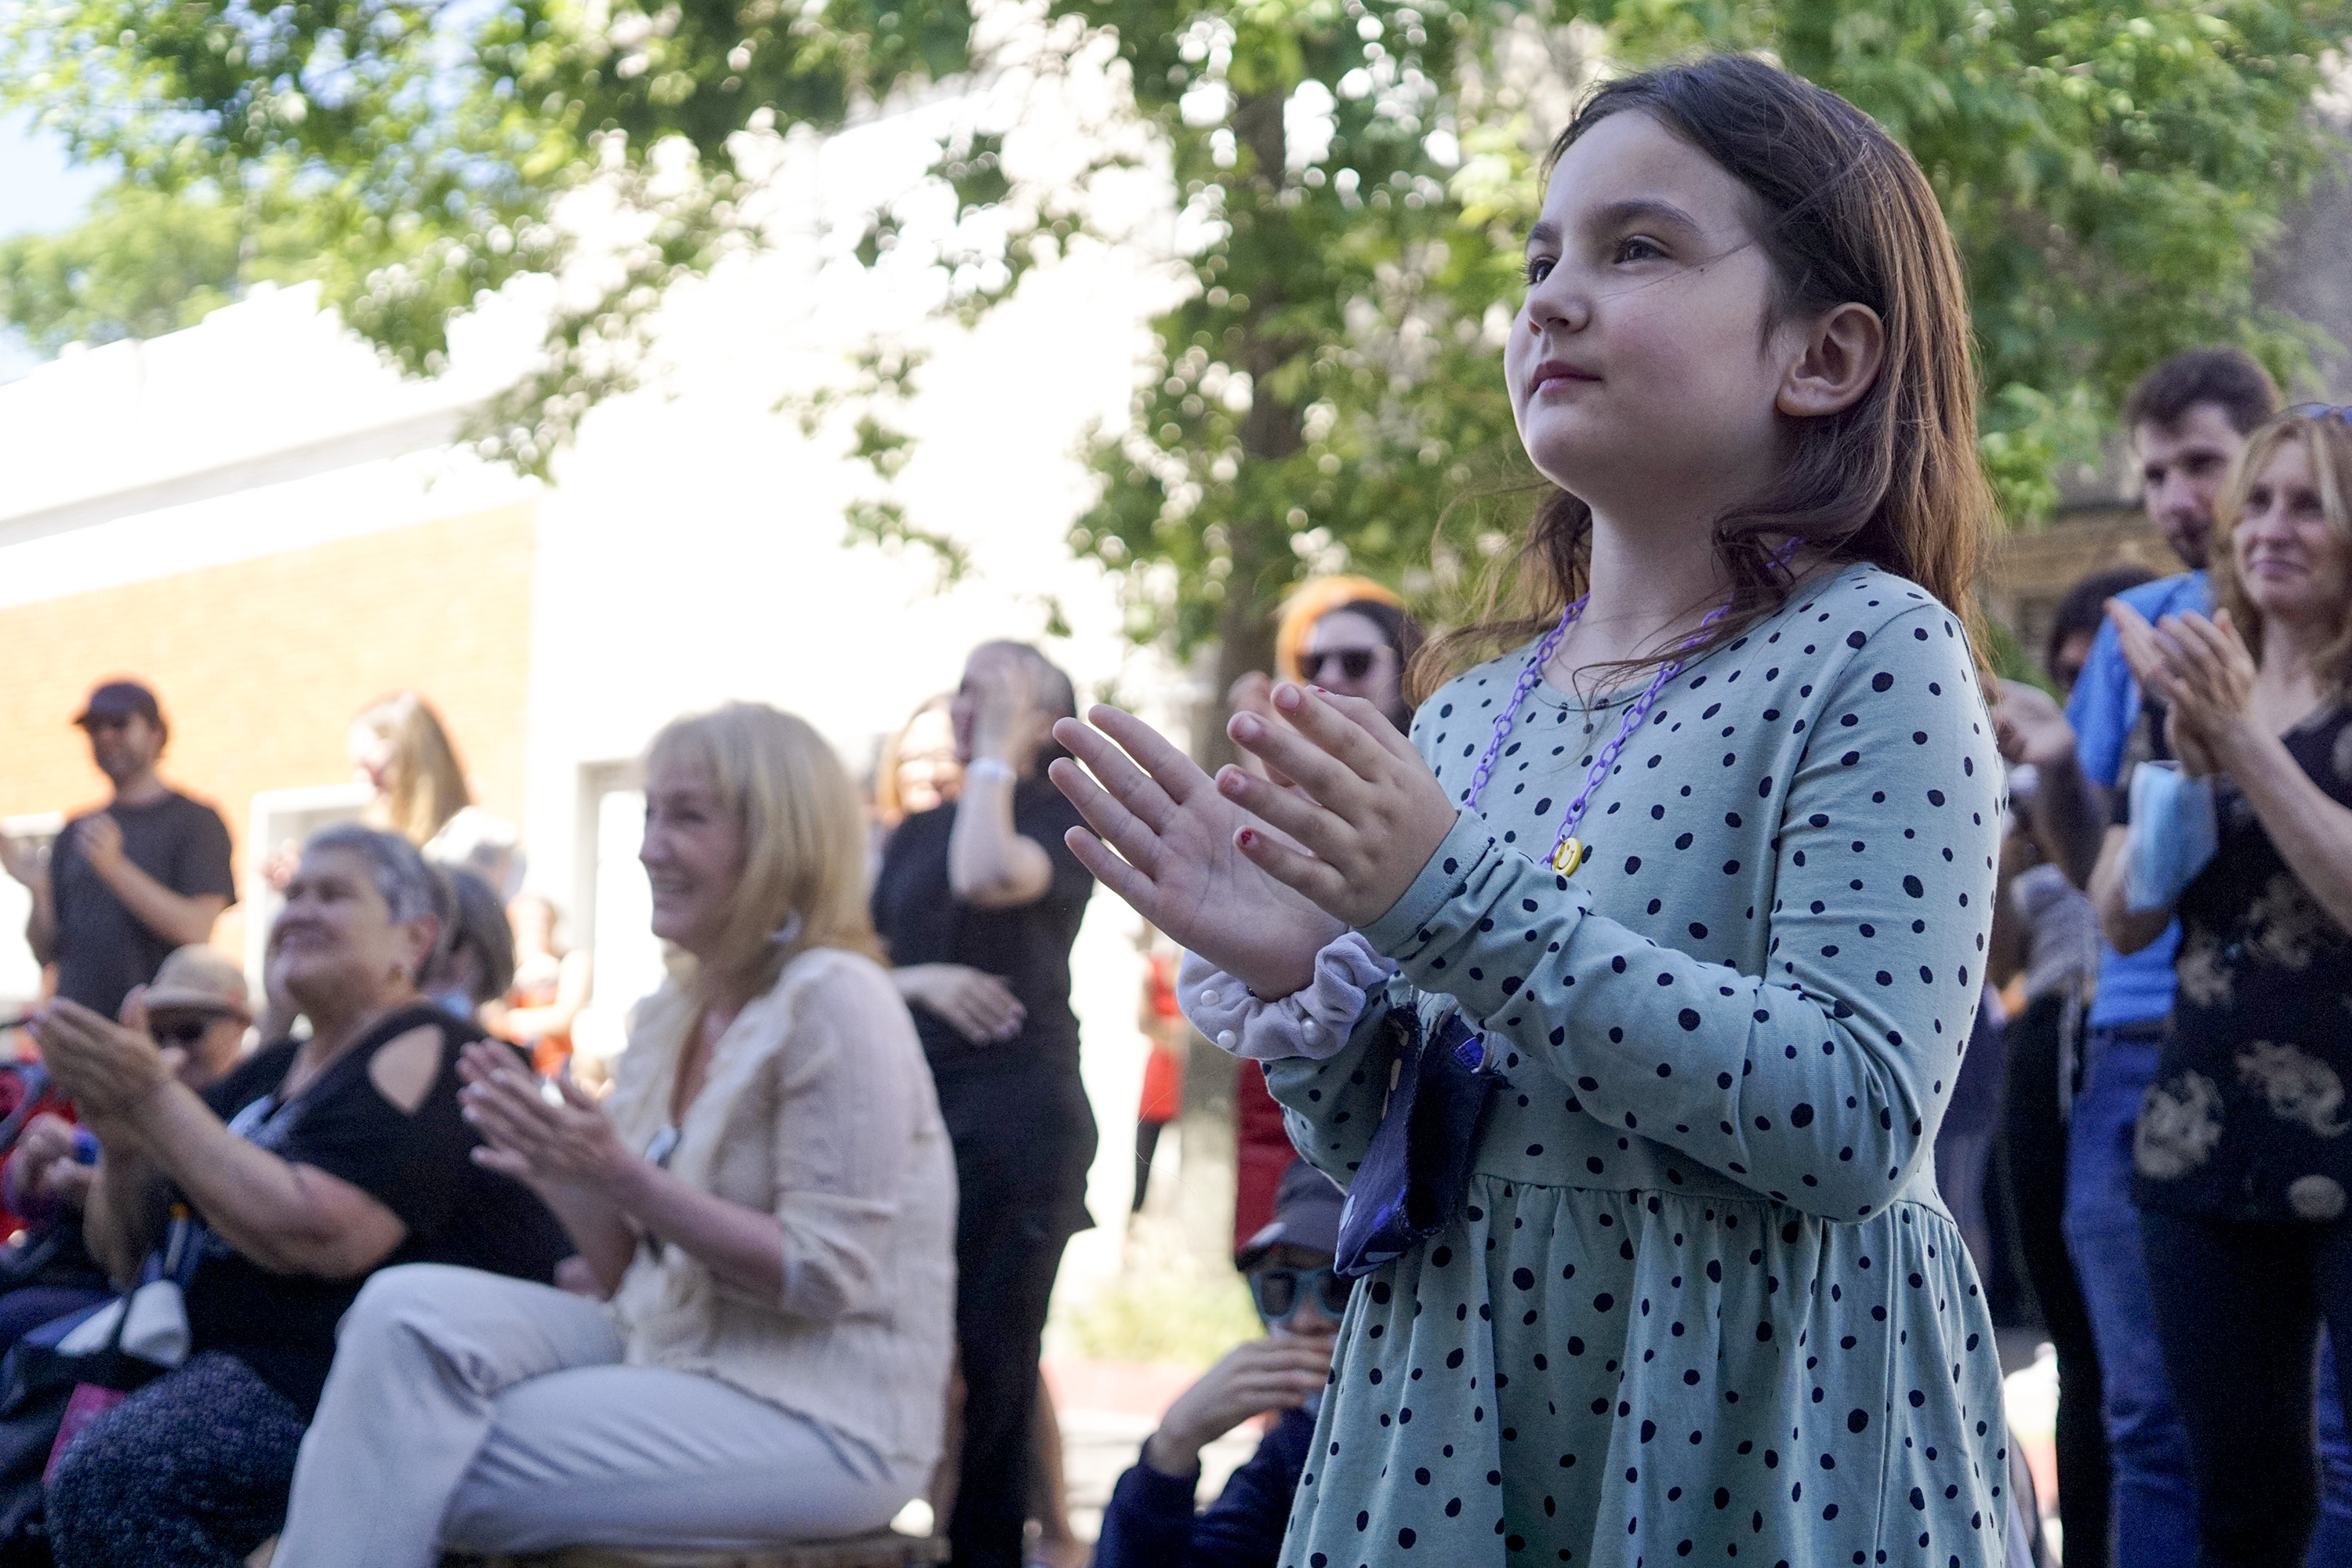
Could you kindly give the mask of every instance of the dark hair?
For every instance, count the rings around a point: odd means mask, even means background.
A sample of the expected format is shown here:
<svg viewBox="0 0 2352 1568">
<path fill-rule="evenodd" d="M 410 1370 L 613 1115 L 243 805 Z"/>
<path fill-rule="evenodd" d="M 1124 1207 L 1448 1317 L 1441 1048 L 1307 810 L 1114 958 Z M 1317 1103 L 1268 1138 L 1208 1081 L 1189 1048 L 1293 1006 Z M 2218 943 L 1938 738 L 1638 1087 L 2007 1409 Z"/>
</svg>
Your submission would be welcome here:
<svg viewBox="0 0 2352 1568">
<path fill-rule="evenodd" d="M 1684 658 L 1731 639 L 1785 604 L 1794 577 L 1770 562 L 1782 541 L 1800 540 L 1842 561 L 1867 561 L 1916 582 L 1974 629 L 1979 619 L 1973 586 L 1994 508 L 1978 455 L 1971 327 L 1958 259 L 1931 187 L 1914 159 L 1879 126 L 1845 100 L 1753 57 L 1719 55 L 1609 81 L 1589 98 L 1552 148 L 1547 168 L 1602 119 L 1624 111 L 1646 112 L 1724 169 L 1757 199 L 1757 241 L 1771 263 L 1776 287 L 1762 326 L 1768 334 L 1785 318 L 1856 301 L 1877 313 L 1885 328 L 1885 359 L 1872 386 L 1843 412 L 1794 422 L 1791 458 L 1773 485 L 1715 520 L 1715 544 L 1734 585 L 1728 612 Z M 1591 513 L 1584 500 L 1556 489 L 1542 500 L 1516 558 L 1497 558 L 1477 622 L 1433 641 L 1413 674 L 1416 699 L 1465 665 L 1530 639 L 1548 627 L 1587 584 Z"/>
<path fill-rule="evenodd" d="M 1070 677 L 1034 645 L 1012 639 L 992 639 L 980 647 L 1011 649 L 1033 662 L 1040 676 L 1038 700 L 1058 718 L 1076 718 L 1077 707 L 1075 685 Z M 1048 738 L 1034 761 L 1039 775 L 1051 762 L 1071 756 L 1058 742 Z"/>
<path fill-rule="evenodd" d="M 2246 351 L 2234 347 L 2187 351 L 2168 358 L 2144 374 L 2133 387 L 2123 406 L 2122 418 L 2127 432 L 2147 423 L 2167 430 L 2178 426 L 2195 405 L 2210 403 L 2220 406 L 2237 434 L 2244 436 L 2278 410 L 2279 394 L 2269 374 Z"/>
<path fill-rule="evenodd" d="M 1397 653 L 1401 668 L 1410 669 L 1426 639 L 1426 632 L 1418 620 L 1400 608 L 1379 600 L 1356 599 L 1334 606 L 1317 617 L 1318 622 L 1331 615 L 1344 613 L 1355 615 L 1373 623 L 1379 629 L 1385 643 Z"/>
<path fill-rule="evenodd" d="M 2042 668 L 2054 677 L 2059 651 L 2071 637 L 2086 631 L 2095 635 L 2105 620 L 2105 602 L 2126 591 L 2155 579 L 2156 574 L 2143 565 L 2128 564 L 2089 574 L 2073 584 L 2057 605 L 2044 647 Z"/>
<path fill-rule="evenodd" d="M 467 870 L 451 868 L 435 868 L 444 898 L 445 933 L 421 978 L 421 987 L 437 991 L 457 976 L 462 961 L 470 956 L 474 961 L 468 983 L 471 998 L 478 1005 L 503 997 L 512 983 L 516 966 L 512 929 L 499 894 L 480 877 Z"/>
</svg>

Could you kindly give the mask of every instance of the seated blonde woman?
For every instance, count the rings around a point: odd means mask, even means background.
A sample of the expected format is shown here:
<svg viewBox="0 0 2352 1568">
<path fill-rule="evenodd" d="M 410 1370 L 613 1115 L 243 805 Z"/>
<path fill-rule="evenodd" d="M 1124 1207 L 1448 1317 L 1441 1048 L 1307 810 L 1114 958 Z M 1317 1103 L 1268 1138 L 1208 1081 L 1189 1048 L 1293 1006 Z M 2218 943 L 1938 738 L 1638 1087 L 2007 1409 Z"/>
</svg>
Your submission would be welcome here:
<svg viewBox="0 0 2352 1568">
<path fill-rule="evenodd" d="M 278 1561 L 309 1568 L 429 1568 L 441 1549 L 491 1555 L 577 1544 L 728 1550 L 878 1529 L 924 1488 L 938 1456 L 950 1357 L 955 1192 L 949 1148 L 915 1029 L 883 970 L 863 906 L 861 810 L 848 775 L 807 724 L 765 707 L 737 705 L 671 724 L 649 749 L 643 861 L 651 880 L 654 931 L 691 962 L 641 1009 L 608 1109 L 601 1110 L 566 1082 L 558 1105 L 495 1047 L 468 1054 L 467 1110 L 486 1142 L 479 1161 L 527 1182 L 565 1223 L 609 1302 L 446 1266 L 392 1268 L 371 1281 L 344 1321 L 319 1414 L 302 1446 Z"/>
</svg>

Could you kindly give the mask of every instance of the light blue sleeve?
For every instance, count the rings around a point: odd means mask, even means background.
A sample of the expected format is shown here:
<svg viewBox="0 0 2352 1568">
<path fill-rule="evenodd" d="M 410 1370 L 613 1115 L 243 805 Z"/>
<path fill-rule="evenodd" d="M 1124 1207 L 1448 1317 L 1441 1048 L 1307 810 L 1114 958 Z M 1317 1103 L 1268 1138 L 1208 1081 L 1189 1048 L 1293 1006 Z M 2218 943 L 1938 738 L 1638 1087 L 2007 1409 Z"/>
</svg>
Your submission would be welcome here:
<svg viewBox="0 0 2352 1568">
<path fill-rule="evenodd" d="M 2103 620 L 2095 637 L 2093 647 L 2067 702 L 2066 715 L 2077 736 L 2077 763 L 2084 777 L 2106 789 L 2115 787 L 2124 745 L 2138 716 L 2139 696 L 2137 683 L 2123 655 L 2114 624 Z"/>
<path fill-rule="evenodd" d="M 1344 1189 L 1349 1187 L 1381 1120 L 1394 1058 L 1387 1032 L 1381 1027 L 1392 1005 L 1411 1003 L 1411 987 L 1392 980 L 1371 993 L 1344 1047 L 1321 1061 L 1295 1056 L 1262 1063 L 1270 1094 L 1284 1107 L 1286 1131 L 1301 1155 Z"/>
<path fill-rule="evenodd" d="M 1837 739 L 1804 754 L 1788 785 L 1775 836 L 1757 847 L 1776 856 L 1766 976 L 1701 960 L 1589 911 L 1586 886 L 1495 840 L 1479 819 L 1466 813 L 1399 903 L 1364 932 L 1417 986 L 1454 995 L 1468 1017 L 1574 1084 L 1586 1113 L 1679 1150 L 1770 1198 L 1830 1219 L 1855 1220 L 1890 1204 L 1928 1158 L 1978 1007 L 1999 827 L 1997 758 L 1967 647 L 1940 605 L 1925 605 L 1890 619 L 1826 681 L 1821 729 Z"/>
</svg>

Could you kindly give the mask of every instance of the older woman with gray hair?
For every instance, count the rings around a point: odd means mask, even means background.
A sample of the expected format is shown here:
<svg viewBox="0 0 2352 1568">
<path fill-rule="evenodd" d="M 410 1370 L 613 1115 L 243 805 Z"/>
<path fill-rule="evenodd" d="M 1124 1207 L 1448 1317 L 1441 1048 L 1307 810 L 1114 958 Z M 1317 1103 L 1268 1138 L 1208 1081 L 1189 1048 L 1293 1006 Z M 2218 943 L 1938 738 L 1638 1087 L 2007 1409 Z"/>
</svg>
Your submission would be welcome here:
<svg viewBox="0 0 2352 1568">
<path fill-rule="evenodd" d="M 283 1519 L 298 1448 L 333 1358 L 336 1326 L 368 1276 L 394 1262 L 453 1261 L 544 1280 L 569 1248 L 551 1215 L 524 1187 L 472 1162 L 476 1134 L 459 1111 L 457 1059 L 481 1032 L 430 1004 L 417 984 L 439 933 L 435 875 L 404 839 L 354 826 L 336 826 L 309 840 L 271 935 L 273 978 L 312 1022 L 311 1036 L 268 1044 L 202 1095 L 177 1081 L 151 1040 L 66 1001 L 50 1005 L 33 1026 L 46 1061 L 71 1093 L 102 1150 L 86 1227 L 94 1254 L 126 1282 L 184 1215 L 197 1254 L 185 1289 L 190 1359 L 94 1421 L 62 1456 L 50 1487 L 47 1520 L 61 1568 L 224 1568 L 241 1562 Z"/>
</svg>

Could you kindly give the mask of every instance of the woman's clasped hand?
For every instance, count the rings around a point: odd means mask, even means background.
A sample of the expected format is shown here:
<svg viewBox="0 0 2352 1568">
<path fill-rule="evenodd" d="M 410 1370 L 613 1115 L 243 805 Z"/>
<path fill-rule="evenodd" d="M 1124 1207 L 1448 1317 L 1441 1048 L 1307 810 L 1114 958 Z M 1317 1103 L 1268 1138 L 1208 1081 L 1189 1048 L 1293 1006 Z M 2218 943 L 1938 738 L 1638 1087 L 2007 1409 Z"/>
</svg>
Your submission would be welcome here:
<svg viewBox="0 0 2352 1568">
<path fill-rule="evenodd" d="M 2119 599 L 2109 611 L 2121 628 L 2127 617 L 2147 635 L 2149 659 L 2145 679 L 2168 709 L 2167 737 L 2189 773 L 2200 775 L 2227 771 L 2230 758 L 2257 735 L 2249 715 L 2257 664 L 2226 607 L 2210 617 L 2193 611 L 2165 616 L 2152 626 Z"/>
<path fill-rule="evenodd" d="M 565 1076 L 541 1079 L 520 1065 L 511 1050 L 494 1042 L 478 1041 L 467 1046 L 458 1063 L 463 1116 L 484 1139 L 471 1152 L 476 1163 L 539 1189 L 563 1185 L 593 1187 L 606 1185 L 635 1158 L 621 1144 L 608 1118 L 579 1087 Z M 556 1098 L 551 1100 L 541 1084 L 551 1087 Z"/>
<path fill-rule="evenodd" d="M 1069 846 L 1101 880 L 1182 946 L 1243 980 L 1260 996 L 1289 995 L 1308 983 L 1318 952 L 1344 928 L 1369 923 L 1394 905 L 1454 826 L 1459 813 L 1423 759 L 1370 703 L 1283 683 L 1273 693 L 1280 724 L 1246 711 L 1230 721 L 1229 735 L 1293 785 L 1287 788 L 1229 765 L 1213 779 L 1173 745 L 1134 716 L 1103 705 L 1089 711 L 1092 727 L 1065 719 L 1054 734 L 1085 767 L 1057 761 L 1050 774 L 1095 830 L 1071 829 Z"/>
<path fill-rule="evenodd" d="M 115 1023 L 68 999 L 59 998 L 44 1008 L 37 1032 L 45 1064 L 65 1088 L 84 1118 L 100 1121 L 123 1113 L 173 1079 L 169 1063 L 150 1036 Z"/>
</svg>

